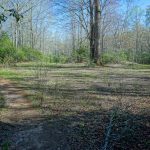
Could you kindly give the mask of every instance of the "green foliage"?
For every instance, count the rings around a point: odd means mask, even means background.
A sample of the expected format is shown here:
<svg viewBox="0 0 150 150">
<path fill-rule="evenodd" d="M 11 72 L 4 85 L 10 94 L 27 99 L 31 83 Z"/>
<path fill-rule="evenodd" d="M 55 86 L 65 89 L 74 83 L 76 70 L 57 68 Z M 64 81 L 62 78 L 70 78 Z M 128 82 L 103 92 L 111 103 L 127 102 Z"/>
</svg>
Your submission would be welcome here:
<svg viewBox="0 0 150 150">
<path fill-rule="evenodd" d="M 115 58 L 113 54 L 112 56 L 112 52 L 107 53 L 109 52 L 105 53 L 104 52 L 102 56 L 101 57 L 102 63 L 105 64 L 110 63 L 114 63 L 115 62 Z"/>
<path fill-rule="evenodd" d="M 44 55 L 40 52 L 36 50 L 26 47 L 15 48 L 9 38 L 6 33 L 2 33 L 0 37 L 0 63 L 7 64 L 9 65 L 12 64 L 19 62 L 34 61 L 38 61 L 43 59 L 44 57 Z"/>
<path fill-rule="evenodd" d="M 3 22 L 5 22 L 7 18 L 4 14 L 0 14 L 0 24 Z"/>
<path fill-rule="evenodd" d="M 13 16 L 16 20 L 16 22 L 19 22 L 20 19 L 23 18 L 23 15 L 18 12 L 18 11 L 14 9 L 10 9 L 8 10 L 4 8 L 4 7 L 0 5 L 0 7 L 3 11 L 0 15 L 0 23 L 1 25 L 3 21 L 4 22 L 7 20 L 8 16 Z"/>
<path fill-rule="evenodd" d="M 103 64 L 112 63 L 121 63 L 125 61 L 127 61 L 127 53 L 126 55 L 125 51 L 121 50 L 122 51 L 116 51 L 118 52 L 113 51 L 109 51 L 104 53 L 103 54 L 101 57 L 102 62 Z"/>
<path fill-rule="evenodd" d="M 42 60 L 43 56 L 44 55 L 40 52 L 36 50 L 26 47 L 22 47 L 18 52 L 17 54 L 19 54 L 20 58 L 25 59 L 22 61 L 37 61 Z M 19 58 L 18 55 L 17 58 Z"/>
<path fill-rule="evenodd" d="M 74 51 L 73 52 L 72 56 L 75 62 L 81 63 L 86 61 L 89 60 L 89 51 L 85 46 L 81 46 L 80 48 Z"/>
<path fill-rule="evenodd" d="M 19 12 L 14 9 L 9 9 L 11 10 L 5 10 L 9 12 L 9 16 L 13 16 L 16 20 L 18 23 L 20 19 L 23 18 L 23 15 L 18 13 Z"/>
<path fill-rule="evenodd" d="M 146 12 L 146 17 L 145 15 L 146 19 L 146 26 L 150 27 L 150 6 L 148 6 Z"/>
<path fill-rule="evenodd" d="M 150 53 L 149 52 L 145 52 L 143 53 L 142 54 L 142 63 L 145 64 L 150 64 Z"/>
<path fill-rule="evenodd" d="M 127 61 L 134 62 L 142 64 L 150 64 L 150 53 L 147 51 L 143 51 L 134 53 L 132 50 L 127 50 L 129 51 L 123 50 L 119 50 L 121 51 L 110 51 L 103 53 L 103 56 L 102 54 L 101 59 L 103 64 L 112 63 L 123 63 Z"/>
<path fill-rule="evenodd" d="M 122 50 L 118 52 L 117 55 L 117 60 L 118 62 L 122 62 L 127 61 L 127 54 L 125 50 Z"/>
<path fill-rule="evenodd" d="M 69 60 L 68 56 L 67 56 L 63 54 L 59 56 L 60 60 L 60 63 L 67 63 Z"/>
<path fill-rule="evenodd" d="M 68 62 L 69 61 L 69 57 L 63 54 L 61 54 L 53 55 L 55 54 L 51 55 L 53 54 L 49 55 L 49 62 L 52 63 L 63 63 L 63 64 Z"/>
<path fill-rule="evenodd" d="M 146 64 L 139 64 L 134 63 L 126 65 L 126 67 L 124 68 L 130 69 L 134 69 L 138 70 L 145 69 L 150 69 L 150 65 Z"/>
<path fill-rule="evenodd" d="M 0 108 L 3 108 L 5 105 L 5 99 L 1 93 L 0 94 Z"/>
<path fill-rule="evenodd" d="M 59 57 L 61 56 L 57 55 L 51 56 L 52 60 L 51 58 L 51 63 L 59 63 Z"/>
<path fill-rule="evenodd" d="M 136 57 L 136 61 L 137 63 L 146 64 L 150 64 L 150 52 L 139 52 L 141 53 L 137 53 Z"/>
<path fill-rule="evenodd" d="M 13 78 L 18 76 L 18 74 L 17 73 L 12 71 L 13 70 L 7 70 L 9 69 L 5 70 L 7 69 L 1 69 L 0 72 L 0 77 L 4 78 L 8 78 L 13 77 Z"/>
<path fill-rule="evenodd" d="M 16 54 L 15 52 L 14 59 L 17 61 L 15 62 L 20 62 L 28 60 L 26 58 L 25 52 L 19 49 L 17 49 Z"/>
<path fill-rule="evenodd" d="M 6 62 L 11 61 L 9 62 L 13 61 L 14 55 L 16 52 L 16 50 L 13 46 L 7 35 L 4 33 L 3 32 L 0 38 L 0 62 L 3 63 L 1 62 Z"/>
<path fill-rule="evenodd" d="M 128 61 L 142 64 L 150 64 L 150 52 L 145 50 L 136 52 L 133 50 L 128 50 L 127 52 L 126 50 L 127 59 Z"/>
<path fill-rule="evenodd" d="M 10 142 L 6 141 L 8 142 L 6 142 L 3 144 L 2 145 L 2 150 L 9 150 L 10 144 Z"/>
</svg>

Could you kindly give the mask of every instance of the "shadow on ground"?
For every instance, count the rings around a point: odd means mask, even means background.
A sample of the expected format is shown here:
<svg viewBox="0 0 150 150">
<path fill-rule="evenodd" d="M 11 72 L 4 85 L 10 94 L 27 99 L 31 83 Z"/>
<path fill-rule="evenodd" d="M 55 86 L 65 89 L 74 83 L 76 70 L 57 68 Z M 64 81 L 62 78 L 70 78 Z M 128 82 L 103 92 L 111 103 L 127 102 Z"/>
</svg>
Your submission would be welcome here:
<svg viewBox="0 0 150 150">
<path fill-rule="evenodd" d="M 63 74 L 61 79 L 56 71 L 52 76 L 50 71 L 47 78 L 43 80 L 52 81 L 57 78 L 60 83 L 54 85 L 40 84 L 43 86 L 38 85 L 39 81 L 35 78 L 24 78 L 20 84 L 14 84 L 18 89 L 14 91 L 12 86 L 6 85 L 4 87 L 14 94 L 25 90 L 33 91 L 37 93 L 43 92 L 49 98 L 47 107 L 41 108 L 51 113 L 47 116 L 42 118 L 29 118 L 20 122 L 12 123 L 0 122 L 0 142 L 2 147 L 8 147 L 12 149 L 22 150 L 23 149 L 29 150 L 33 149 L 40 150 L 95 150 L 100 149 L 103 147 L 110 120 L 110 112 L 113 110 L 105 109 L 99 105 L 102 102 L 106 104 L 110 102 L 107 96 L 113 97 L 113 95 L 118 96 L 118 97 L 123 95 L 126 101 L 130 101 L 134 98 L 141 96 L 148 99 L 149 97 L 149 76 L 140 77 L 130 75 L 123 78 L 118 74 L 107 77 L 111 81 L 107 83 L 104 82 L 105 78 L 100 74 L 99 78 L 92 75 L 80 75 L 80 73 Z M 124 110 L 118 108 L 115 114 L 112 127 L 108 141 L 108 149 L 122 150 L 148 150 L 150 146 L 149 144 L 150 127 L 149 123 L 150 119 L 148 116 L 148 110 L 145 109 L 142 113 L 137 114 L 130 111 Z M 68 87 L 68 80 L 66 80 L 65 84 L 60 81 L 65 79 L 70 79 L 73 81 Z M 32 108 L 19 108 L 19 111 L 27 111 Z M 138 84 L 132 84 L 133 79 L 135 81 L 142 81 Z M 121 79 L 127 79 L 122 83 L 125 85 L 119 85 Z M 140 102 L 135 105 L 142 103 L 142 99 L 140 99 Z M 84 77 L 86 80 L 85 84 L 83 81 Z M 84 102 L 89 101 L 89 105 Z M 131 96 L 128 100 L 127 96 Z M 116 85 L 112 83 L 117 82 Z M 137 109 L 141 109 L 138 106 Z M 13 108 L 7 108 L 8 110 Z"/>
<path fill-rule="evenodd" d="M 52 150 L 56 149 L 63 150 L 95 150 L 100 149 L 104 146 L 105 133 L 107 133 L 107 127 L 110 121 L 109 116 L 110 112 L 103 110 L 98 111 L 84 112 L 76 112 L 76 114 L 68 116 L 54 115 L 44 118 L 39 119 L 37 118 L 32 118 L 32 120 L 25 120 L 21 123 L 11 124 L 0 122 L 0 141 L 2 147 L 7 145 L 11 149 L 23 150 L 22 149 Z M 117 115 L 114 119 L 111 133 L 109 139 L 109 148 L 117 149 L 121 149 L 148 150 L 149 145 L 149 141 L 150 129 L 149 124 L 150 118 L 146 115 L 138 115 L 132 114 L 128 112 L 122 112 Z"/>
</svg>

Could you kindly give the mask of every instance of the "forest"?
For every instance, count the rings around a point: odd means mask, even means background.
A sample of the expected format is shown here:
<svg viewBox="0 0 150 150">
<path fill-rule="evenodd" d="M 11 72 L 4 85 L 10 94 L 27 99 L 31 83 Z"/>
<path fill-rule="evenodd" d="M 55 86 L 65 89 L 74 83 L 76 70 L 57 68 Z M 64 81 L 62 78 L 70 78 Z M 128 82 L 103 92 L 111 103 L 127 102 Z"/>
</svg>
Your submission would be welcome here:
<svg viewBox="0 0 150 150">
<path fill-rule="evenodd" d="M 150 0 L 0 0 L 0 149 L 5 150 L 149 150 L 150 146 L 150 59 Z"/>
</svg>

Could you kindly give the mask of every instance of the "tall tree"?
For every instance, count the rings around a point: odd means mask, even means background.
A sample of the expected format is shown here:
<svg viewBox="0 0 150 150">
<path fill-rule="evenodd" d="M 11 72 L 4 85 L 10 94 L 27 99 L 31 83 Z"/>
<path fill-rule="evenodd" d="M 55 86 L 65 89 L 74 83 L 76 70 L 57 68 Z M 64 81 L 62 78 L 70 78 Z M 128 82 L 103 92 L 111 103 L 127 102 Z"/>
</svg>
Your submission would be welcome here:
<svg viewBox="0 0 150 150">
<path fill-rule="evenodd" d="M 95 23 L 94 28 L 95 32 L 94 30 L 94 45 L 95 49 L 94 60 L 95 63 L 100 63 L 98 62 L 99 60 L 100 55 L 99 57 L 100 51 L 100 19 L 101 15 L 100 17 L 101 12 L 100 7 L 100 1 L 98 0 L 94 0 L 95 14 L 95 18 L 94 19 Z"/>
<path fill-rule="evenodd" d="M 94 60 L 94 55 L 95 51 L 94 44 L 94 13 L 93 12 L 94 8 L 93 4 L 93 0 L 89 0 L 90 8 L 90 59 L 93 60 Z"/>
<path fill-rule="evenodd" d="M 98 0 L 91 0 L 89 1 L 90 7 L 90 44 L 91 60 L 95 63 L 99 63 L 98 60 L 99 62 L 100 52 L 100 20 L 101 14 L 100 5 L 100 1 Z"/>
<path fill-rule="evenodd" d="M 147 8 L 146 13 L 146 26 L 149 27 L 150 27 L 150 4 Z"/>
</svg>

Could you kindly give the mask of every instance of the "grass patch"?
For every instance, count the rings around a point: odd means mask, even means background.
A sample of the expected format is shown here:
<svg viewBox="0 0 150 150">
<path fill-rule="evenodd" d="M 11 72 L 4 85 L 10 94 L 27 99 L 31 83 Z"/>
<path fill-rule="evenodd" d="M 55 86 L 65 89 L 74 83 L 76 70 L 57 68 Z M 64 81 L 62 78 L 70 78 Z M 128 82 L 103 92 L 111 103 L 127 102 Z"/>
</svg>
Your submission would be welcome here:
<svg viewBox="0 0 150 150">
<path fill-rule="evenodd" d="M 15 78 L 16 80 L 19 78 L 24 80 L 19 82 L 19 86 L 25 88 L 29 94 L 26 95 L 26 99 L 30 100 L 34 109 L 39 111 L 50 118 L 50 130 L 56 129 L 56 134 L 58 130 L 64 131 L 67 137 L 67 141 L 71 143 L 73 149 L 90 149 L 98 149 L 105 138 L 111 117 L 112 116 L 113 120 L 111 125 L 111 132 L 109 140 L 109 144 L 115 146 L 114 149 L 132 149 L 133 144 L 140 149 L 146 149 L 148 140 L 148 129 L 146 121 L 146 117 L 144 120 L 144 114 L 139 113 L 145 108 L 144 113 L 148 113 L 146 110 L 148 106 L 147 93 L 149 93 L 149 76 L 148 72 L 149 65 L 142 65 L 134 64 L 133 66 L 129 65 L 116 67 L 88 68 L 82 64 L 63 64 L 37 63 L 25 63 L 17 64 L 16 71 L 15 68 L 11 69 L 0 69 L 0 77 L 12 79 Z M 114 111 L 110 110 L 115 106 L 116 106 Z M 139 68 L 130 68 L 134 66 Z M 138 122 L 140 118 L 142 121 Z M 141 69 L 147 69 L 146 71 Z M 118 142 L 116 139 L 118 137 Z"/>
<path fill-rule="evenodd" d="M 2 144 L 2 150 L 9 150 L 10 144 L 9 140 L 8 142 L 7 140 L 6 142 Z"/>
<path fill-rule="evenodd" d="M 0 70 L 0 78 L 8 79 L 16 81 L 18 81 L 22 80 L 26 77 L 32 76 L 33 74 L 33 72 L 31 71 L 22 71 L 22 72 L 12 69 L 10 69 L 6 68 L 8 69 L 4 68 L 6 69 L 3 68 L 1 69 Z"/>
<path fill-rule="evenodd" d="M 75 77 L 89 78 L 97 78 L 97 75 L 90 73 L 84 73 L 78 72 L 80 73 L 70 72 L 62 72 L 64 73 L 60 73 L 64 76 L 68 76 L 76 78 Z"/>
<path fill-rule="evenodd" d="M 5 78 L 11 78 L 18 77 L 18 73 L 15 72 L 15 71 L 8 69 L 0 69 L 0 77 Z"/>
<path fill-rule="evenodd" d="M 0 78 L 9 79 L 9 80 L 18 81 L 22 81 L 24 77 L 24 74 L 22 73 L 20 73 L 14 70 L 6 69 L 1 69 L 0 72 Z"/>
<path fill-rule="evenodd" d="M 36 94 L 28 96 L 28 99 L 30 99 L 32 103 L 32 106 L 35 108 L 41 107 L 44 100 L 44 95 L 41 93 L 36 93 Z"/>
<path fill-rule="evenodd" d="M 150 65 L 142 64 L 130 64 L 128 65 L 124 68 L 131 69 L 137 69 L 135 70 L 142 69 L 150 69 Z"/>
<path fill-rule="evenodd" d="M 4 96 L 0 93 L 0 109 L 5 107 L 5 100 Z"/>
<path fill-rule="evenodd" d="M 28 68 L 33 67 L 43 67 L 58 68 L 74 68 L 87 67 L 86 65 L 82 63 L 80 64 L 64 64 L 56 63 L 42 62 L 28 62 L 26 63 L 19 63 L 15 65 L 18 67 L 30 67 Z"/>
</svg>

